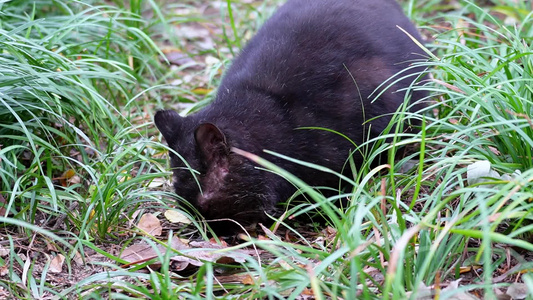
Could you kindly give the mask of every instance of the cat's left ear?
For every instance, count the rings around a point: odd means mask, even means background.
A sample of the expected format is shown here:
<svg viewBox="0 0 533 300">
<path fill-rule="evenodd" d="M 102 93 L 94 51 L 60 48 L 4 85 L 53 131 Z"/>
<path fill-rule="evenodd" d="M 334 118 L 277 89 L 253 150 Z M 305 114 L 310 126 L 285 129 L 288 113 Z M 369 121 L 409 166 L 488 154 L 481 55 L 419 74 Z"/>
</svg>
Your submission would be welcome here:
<svg viewBox="0 0 533 300">
<path fill-rule="evenodd" d="M 154 121 L 156 126 L 163 135 L 168 144 L 172 147 L 177 140 L 180 132 L 183 121 L 183 117 L 182 117 L 176 112 L 172 110 L 163 110 L 156 113 L 154 117 Z"/>
<path fill-rule="evenodd" d="M 229 152 L 229 148 L 227 144 L 225 135 L 222 132 L 217 126 L 211 123 L 203 123 L 198 126 L 195 131 L 195 139 L 197 144 L 208 162 L 212 161 L 216 159 L 226 157 Z"/>
</svg>

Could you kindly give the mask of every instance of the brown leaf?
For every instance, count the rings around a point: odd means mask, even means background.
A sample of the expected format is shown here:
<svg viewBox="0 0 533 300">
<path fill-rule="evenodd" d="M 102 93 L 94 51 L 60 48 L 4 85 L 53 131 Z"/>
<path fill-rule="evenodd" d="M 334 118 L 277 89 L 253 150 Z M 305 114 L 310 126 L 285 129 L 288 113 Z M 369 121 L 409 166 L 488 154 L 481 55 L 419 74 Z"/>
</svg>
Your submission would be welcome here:
<svg viewBox="0 0 533 300">
<path fill-rule="evenodd" d="M 151 213 L 147 213 L 142 216 L 138 224 L 138 228 L 153 236 L 157 236 L 161 235 L 162 231 L 162 228 L 159 219 Z"/>
<path fill-rule="evenodd" d="M 67 187 L 69 185 L 68 180 L 77 174 L 76 173 L 73 169 L 67 169 L 60 177 L 52 178 L 55 180 L 59 180 L 61 184 L 63 187 Z"/>
<path fill-rule="evenodd" d="M 202 248 L 221 249 L 225 247 L 223 246 L 218 244 L 213 240 L 209 241 L 192 241 L 188 244 L 193 248 Z"/>
<path fill-rule="evenodd" d="M 271 239 L 263 235 L 258 235 L 257 238 L 258 240 L 263 241 L 270 241 Z"/>
<path fill-rule="evenodd" d="M 125 249 L 120 256 L 120 258 L 132 264 L 141 263 L 154 258 L 157 257 L 157 253 L 152 246 L 144 242 L 143 243 L 137 244 L 132 245 Z"/>
<path fill-rule="evenodd" d="M 311 296 L 315 295 L 314 294 L 311 289 L 305 288 L 304 289 L 301 294 L 304 295 Z"/>
<path fill-rule="evenodd" d="M 193 64 L 195 61 L 186 54 L 175 48 L 166 48 L 162 49 L 162 51 L 165 55 L 170 64 L 177 65 Z"/>
<path fill-rule="evenodd" d="M 59 254 L 51 260 L 49 271 L 52 273 L 61 273 L 62 271 L 62 267 L 65 260 L 65 257 L 61 254 Z"/>
<path fill-rule="evenodd" d="M 199 267 L 203 265 L 204 261 L 214 262 L 223 264 L 244 263 L 249 256 L 259 255 L 259 251 L 246 250 L 242 249 L 227 251 L 219 251 L 228 247 L 213 242 L 201 241 L 189 242 L 189 244 L 177 238 L 173 238 L 170 247 L 183 253 L 183 255 L 176 255 L 171 257 L 173 270 L 177 272 Z M 154 247 L 144 242 L 130 246 L 124 250 L 121 256 L 122 259 L 129 262 L 129 265 L 145 262 L 156 257 L 157 253 Z M 167 249 L 162 245 L 157 245 L 157 248 L 160 253 L 164 253 Z M 150 267 L 157 268 L 161 266 L 156 264 Z"/>
<path fill-rule="evenodd" d="M 242 277 L 241 283 L 247 285 L 253 285 L 255 281 L 254 280 L 252 276 L 248 274 L 243 278 Z"/>
<path fill-rule="evenodd" d="M 254 279 L 248 274 L 247 273 L 243 274 L 242 273 L 240 274 L 236 274 L 220 275 L 216 277 L 217 282 L 224 284 L 231 283 L 242 283 L 248 285 L 253 285 L 254 283 Z"/>
<path fill-rule="evenodd" d="M 9 265 L 6 264 L 6 265 L 0 267 L 0 276 L 6 276 L 9 272 Z"/>
<path fill-rule="evenodd" d="M 4 257 L 8 255 L 9 255 L 10 251 L 10 250 L 0 245 L 0 257 Z"/>
<path fill-rule="evenodd" d="M 49 240 L 45 240 L 46 245 L 46 249 L 50 252 L 58 252 L 58 250 L 57 246 L 53 243 L 52 244 Z"/>
<path fill-rule="evenodd" d="M 163 253 L 168 250 L 165 246 L 158 244 L 157 247 L 158 252 L 154 248 L 153 246 L 149 244 L 145 241 L 140 242 L 142 243 L 132 245 L 124 250 L 120 256 L 120 258 L 126 261 L 131 265 L 141 263 L 157 257 L 157 253 Z M 174 237 L 171 242 L 170 246 L 171 248 L 180 251 L 180 250 L 189 249 L 188 245 L 178 238 Z M 157 268 L 161 265 L 159 264 L 155 264 L 150 267 Z"/>
<path fill-rule="evenodd" d="M 84 264 L 84 261 L 81 255 L 77 250 L 74 255 L 73 261 L 78 265 L 81 266 Z"/>
</svg>

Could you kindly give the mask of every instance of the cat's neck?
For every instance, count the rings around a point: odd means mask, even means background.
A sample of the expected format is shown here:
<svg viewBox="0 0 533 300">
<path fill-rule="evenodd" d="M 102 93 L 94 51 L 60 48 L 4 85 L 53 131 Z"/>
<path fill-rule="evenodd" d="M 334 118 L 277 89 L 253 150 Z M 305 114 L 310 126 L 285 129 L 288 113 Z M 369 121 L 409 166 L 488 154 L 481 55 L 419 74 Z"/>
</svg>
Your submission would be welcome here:
<svg viewBox="0 0 533 300">
<path fill-rule="evenodd" d="M 232 86 L 234 87 L 221 86 L 214 102 L 203 110 L 198 113 L 193 115 L 197 124 L 204 123 L 210 123 L 214 124 L 222 130 L 235 147 L 243 147 L 246 151 L 259 152 L 266 148 L 275 151 L 279 149 L 280 137 L 287 133 L 291 132 L 293 128 L 290 123 L 290 119 L 289 112 L 284 109 L 281 105 L 279 99 L 275 99 L 276 96 L 270 95 L 266 92 L 250 86 Z"/>
</svg>

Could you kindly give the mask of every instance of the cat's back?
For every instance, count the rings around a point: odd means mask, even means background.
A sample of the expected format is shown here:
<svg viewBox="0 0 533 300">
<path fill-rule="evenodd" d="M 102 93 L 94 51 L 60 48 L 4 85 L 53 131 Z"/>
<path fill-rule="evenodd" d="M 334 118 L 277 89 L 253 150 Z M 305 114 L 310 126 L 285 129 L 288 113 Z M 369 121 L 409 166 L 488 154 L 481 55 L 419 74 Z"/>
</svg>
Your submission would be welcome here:
<svg viewBox="0 0 533 300">
<path fill-rule="evenodd" d="M 222 82 L 221 89 L 231 90 L 236 87 L 262 89 L 273 95 L 285 96 L 299 94 L 300 99 L 302 90 L 313 92 L 315 88 L 336 89 L 339 76 L 346 76 L 346 68 L 355 73 L 370 62 L 383 70 L 383 75 L 369 81 L 381 82 L 405 67 L 397 63 L 420 58 L 412 53 L 421 51 L 398 27 L 402 28 L 418 39 L 421 39 L 415 28 L 403 13 L 399 5 L 393 0 L 288 0 L 264 25 L 246 46 L 233 63 Z"/>
</svg>

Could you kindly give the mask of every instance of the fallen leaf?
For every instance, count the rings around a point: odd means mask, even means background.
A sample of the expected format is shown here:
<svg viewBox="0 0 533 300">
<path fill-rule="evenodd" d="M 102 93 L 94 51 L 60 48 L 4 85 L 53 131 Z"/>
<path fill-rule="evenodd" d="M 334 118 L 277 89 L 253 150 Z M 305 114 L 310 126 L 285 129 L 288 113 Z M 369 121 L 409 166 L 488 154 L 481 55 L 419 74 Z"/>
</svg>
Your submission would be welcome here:
<svg viewBox="0 0 533 300">
<path fill-rule="evenodd" d="M 195 63 L 195 61 L 185 53 L 181 52 L 181 50 L 174 48 L 164 48 L 166 49 L 162 49 L 162 51 L 165 55 L 166 58 L 170 64 L 181 66 L 182 65 Z"/>
<path fill-rule="evenodd" d="M 494 294 L 495 292 L 496 298 L 498 300 L 512 300 L 512 297 L 508 295 L 501 290 L 501 288 L 493 288 Z"/>
<path fill-rule="evenodd" d="M 58 250 L 57 246 L 53 243 L 52 244 L 49 240 L 45 240 L 46 245 L 46 249 L 50 252 L 58 252 Z"/>
<path fill-rule="evenodd" d="M 165 217 L 169 222 L 174 223 L 191 224 L 191 221 L 187 216 L 180 212 L 176 210 L 166 210 L 164 214 Z"/>
<path fill-rule="evenodd" d="M 67 183 L 70 185 L 77 184 L 81 183 L 81 178 L 77 175 L 76 175 L 71 178 L 67 180 Z"/>
<path fill-rule="evenodd" d="M 9 255 L 10 252 L 9 249 L 6 248 L 0 245 L 0 257 L 4 257 L 8 255 Z"/>
<path fill-rule="evenodd" d="M 138 224 L 138 228 L 153 236 L 157 236 L 161 235 L 162 231 L 162 228 L 159 219 L 154 215 L 150 213 L 147 213 L 142 216 Z"/>
<path fill-rule="evenodd" d="M 58 254 L 57 256 L 53 258 L 50 264 L 50 268 L 49 269 L 51 273 L 61 273 L 62 271 L 62 267 L 65 260 L 65 258 L 62 254 Z"/>
<path fill-rule="evenodd" d="M 441 294 L 447 293 L 451 296 L 450 297 L 446 297 L 446 299 L 457 300 L 478 300 L 480 299 L 476 296 L 466 291 L 458 292 L 457 291 L 459 288 L 459 283 L 462 279 L 458 279 L 449 283 L 449 284 L 446 288 L 442 289 Z"/>
<path fill-rule="evenodd" d="M 61 185 L 64 187 L 67 187 L 68 185 L 68 180 L 77 174 L 76 173 L 73 169 L 67 169 L 60 177 L 52 178 L 55 180 L 59 180 Z"/>
<path fill-rule="evenodd" d="M 261 241 L 270 241 L 271 239 L 263 235 L 258 235 L 257 239 Z"/>
<path fill-rule="evenodd" d="M 439 292 L 439 297 L 442 298 L 456 300 L 480 300 L 476 296 L 465 291 L 463 293 L 462 291 L 456 292 L 459 288 L 459 282 L 462 280 L 460 279 L 449 283 L 447 287 L 443 289 Z M 417 291 L 414 299 L 419 300 L 430 300 L 434 299 L 437 292 L 435 288 L 430 286 L 426 286 L 424 283 L 420 283 L 419 287 Z M 413 292 L 406 293 L 408 297 L 412 298 L 411 296 Z"/>
<path fill-rule="evenodd" d="M 191 40 L 208 37 L 209 36 L 209 32 L 207 29 L 197 26 L 180 25 L 182 26 L 175 28 L 175 32 L 177 36 Z"/>
<path fill-rule="evenodd" d="M 0 267 L 0 276 L 6 276 L 8 274 L 9 270 L 8 265 L 3 265 L 5 266 Z M 7 299 L 6 297 L 5 299 Z"/>
<path fill-rule="evenodd" d="M 226 284 L 227 283 L 240 283 L 248 285 L 256 284 L 254 282 L 254 278 L 247 273 L 241 274 L 243 273 L 239 274 L 235 274 L 221 275 L 217 276 L 217 282 Z"/>
<path fill-rule="evenodd" d="M 378 269 L 374 267 L 365 267 L 363 271 L 368 275 L 374 279 L 374 281 L 379 282 L 383 282 L 385 279 L 383 272 Z"/>
<path fill-rule="evenodd" d="M 305 288 L 304 289 L 301 294 L 303 295 L 312 296 L 314 295 L 313 291 L 311 289 Z"/>
<path fill-rule="evenodd" d="M 246 275 L 243 279 L 242 277 L 241 283 L 247 285 L 253 285 L 255 282 L 252 276 L 248 274 L 246 274 Z"/>
<path fill-rule="evenodd" d="M 126 261 L 130 264 L 135 264 L 142 263 L 149 260 L 157 257 L 158 253 L 165 253 L 168 249 L 163 245 L 158 244 L 155 250 L 153 246 L 149 244 L 145 241 L 140 242 L 140 243 L 132 245 L 125 249 L 120 256 L 120 258 Z M 171 242 L 170 247 L 175 250 L 180 251 L 190 247 L 177 237 L 174 237 Z M 161 264 L 155 264 L 150 267 L 157 268 Z"/>
<path fill-rule="evenodd" d="M 149 183 L 148 187 L 151 188 L 155 188 L 163 186 L 166 182 L 166 179 L 162 178 L 155 178 Z"/>
<path fill-rule="evenodd" d="M 530 293 L 527 285 L 523 283 L 514 283 L 509 286 L 509 287 L 507 291 L 507 295 L 511 296 L 514 299 L 525 299 Z"/>
<path fill-rule="evenodd" d="M 215 238 L 211 238 L 209 241 L 210 245 L 217 245 L 221 247 L 222 248 L 227 248 L 228 246 L 227 242 L 225 240 L 221 240 L 217 243 L 216 239 Z"/>
<path fill-rule="evenodd" d="M 144 243 L 139 244 L 135 244 L 130 246 L 123 251 L 120 258 L 130 263 L 131 264 L 135 264 L 142 263 L 149 260 L 157 257 L 157 253 L 151 245 Z"/>
<path fill-rule="evenodd" d="M 433 297 L 434 293 L 433 289 L 427 286 L 422 282 L 421 282 L 418 287 L 416 291 L 415 298 L 413 299 L 420 300 L 430 300 L 434 299 Z M 412 296 L 413 292 L 407 292 L 406 295 L 407 297 L 412 298 Z"/>
<path fill-rule="evenodd" d="M 171 257 L 173 271 L 177 272 L 193 268 L 197 268 L 203 265 L 204 261 L 215 262 L 221 264 L 226 264 L 243 263 L 253 255 L 258 255 L 260 251 L 247 250 L 243 249 L 221 251 L 227 247 L 218 244 L 204 241 L 187 243 L 177 238 L 173 238 L 170 247 L 184 254 L 182 255 L 176 255 Z M 157 245 L 156 248 L 146 242 L 142 242 L 131 246 L 124 250 L 120 257 L 131 265 L 145 262 L 157 257 L 158 253 L 165 253 L 166 247 L 162 245 Z M 160 268 L 160 262 L 149 266 L 155 269 Z"/>
<path fill-rule="evenodd" d="M 74 255 L 73 261 L 78 265 L 80 266 L 84 265 L 84 262 L 82 257 L 80 253 L 78 252 L 80 251 L 76 251 Z"/>
</svg>

